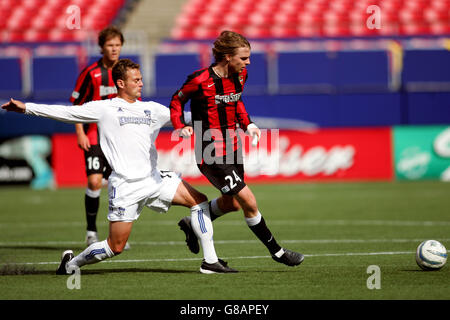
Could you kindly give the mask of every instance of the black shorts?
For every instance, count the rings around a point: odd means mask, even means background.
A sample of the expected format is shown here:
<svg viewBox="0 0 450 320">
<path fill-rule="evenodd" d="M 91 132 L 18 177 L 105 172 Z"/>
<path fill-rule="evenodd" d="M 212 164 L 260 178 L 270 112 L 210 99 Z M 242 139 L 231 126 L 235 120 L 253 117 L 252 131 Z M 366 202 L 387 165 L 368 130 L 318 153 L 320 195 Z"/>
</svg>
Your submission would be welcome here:
<svg viewBox="0 0 450 320">
<path fill-rule="evenodd" d="M 89 151 L 84 151 L 85 163 L 86 175 L 88 176 L 92 174 L 103 174 L 103 178 L 107 179 L 111 173 L 111 168 L 108 163 L 101 149 L 100 145 L 91 145 Z"/>
<path fill-rule="evenodd" d="M 218 163 L 208 164 L 204 163 L 197 166 L 201 172 L 222 194 L 233 195 L 237 194 L 240 191 L 246 186 L 244 179 L 244 166 L 242 162 L 238 163 L 228 164 L 224 162 L 223 164 Z"/>
</svg>

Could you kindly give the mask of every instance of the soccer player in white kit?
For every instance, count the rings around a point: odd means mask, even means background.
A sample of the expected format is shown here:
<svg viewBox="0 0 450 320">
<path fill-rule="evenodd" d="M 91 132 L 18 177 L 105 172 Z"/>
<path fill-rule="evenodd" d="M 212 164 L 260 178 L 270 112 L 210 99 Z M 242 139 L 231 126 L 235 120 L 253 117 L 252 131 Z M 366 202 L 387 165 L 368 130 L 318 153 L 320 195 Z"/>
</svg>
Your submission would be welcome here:
<svg viewBox="0 0 450 320">
<path fill-rule="evenodd" d="M 100 143 L 102 150 L 112 169 L 108 182 L 109 204 L 109 234 L 106 240 L 91 244 L 75 257 L 71 249 L 63 252 L 60 266 L 57 270 L 57 274 L 69 274 L 73 268 L 99 262 L 119 254 L 123 251 L 131 232 L 133 223 L 139 216 L 144 207 L 160 212 L 167 212 L 171 205 L 180 205 L 190 208 L 192 226 L 196 235 L 200 240 L 204 256 L 200 269 L 201 273 L 222 273 L 237 272 L 216 256 L 213 240 L 213 227 L 211 222 L 207 197 L 195 189 L 173 172 L 159 171 L 157 167 L 157 152 L 154 144 L 161 127 L 170 122 L 170 112 L 168 108 L 155 102 L 145 102 L 139 101 L 143 84 L 139 65 L 128 59 L 120 59 L 113 69 L 113 76 L 118 92 L 117 98 L 89 102 L 81 106 L 66 106 L 25 103 L 12 99 L 1 107 L 6 110 L 49 118 L 70 123 L 96 123 L 100 129 Z"/>
</svg>

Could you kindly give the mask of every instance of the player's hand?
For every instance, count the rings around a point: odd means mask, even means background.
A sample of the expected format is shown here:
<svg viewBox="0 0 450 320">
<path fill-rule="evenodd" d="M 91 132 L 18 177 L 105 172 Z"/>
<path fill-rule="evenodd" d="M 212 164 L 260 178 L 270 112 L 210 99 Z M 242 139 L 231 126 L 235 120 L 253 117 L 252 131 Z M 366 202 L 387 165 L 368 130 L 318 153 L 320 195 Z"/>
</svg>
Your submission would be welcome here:
<svg viewBox="0 0 450 320">
<path fill-rule="evenodd" d="M 15 100 L 11 98 L 10 101 L 2 105 L 1 108 L 7 111 L 21 113 L 25 113 L 26 107 L 24 103 L 20 101 L 16 100 Z"/>
<path fill-rule="evenodd" d="M 184 138 L 188 138 L 192 136 L 193 132 L 193 128 L 190 126 L 184 126 L 186 127 L 182 128 L 180 132 L 180 136 Z"/>
<path fill-rule="evenodd" d="M 77 141 L 78 145 L 81 149 L 85 151 L 89 151 L 89 150 L 91 146 L 89 140 L 89 138 L 84 134 L 77 134 Z"/>
<path fill-rule="evenodd" d="M 261 135 L 261 131 L 260 130 L 255 124 L 251 123 L 247 128 L 247 132 L 252 138 L 252 145 L 255 146 L 256 146 L 259 140 Z"/>
</svg>

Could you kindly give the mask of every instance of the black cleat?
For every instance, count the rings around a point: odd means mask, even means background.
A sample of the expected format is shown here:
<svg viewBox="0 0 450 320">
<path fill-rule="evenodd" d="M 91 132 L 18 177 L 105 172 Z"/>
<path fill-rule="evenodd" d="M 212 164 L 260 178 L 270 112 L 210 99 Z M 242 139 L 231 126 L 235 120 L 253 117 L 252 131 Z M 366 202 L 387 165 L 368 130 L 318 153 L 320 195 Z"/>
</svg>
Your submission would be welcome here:
<svg viewBox="0 0 450 320">
<path fill-rule="evenodd" d="M 193 230 L 191 226 L 191 218 L 190 216 L 186 216 L 180 220 L 178 224 L 181 230 L 185 233 L 186 237 L 186 243 L 190 251 L 195 254 L 198 254 L 200 250 L 198 240 L 196 235 Z"/>
<path fill-rule="evenodd" d="M 232 268 L 228 267 L 228 263 L 222 260 L 220 258 L 219 261 L 215 263 L 211 264 L 205 262 L 207 261 L 203 260 L 200 268 L 200 272 L 204 274 L 223 273 L 237 273 L 238 271 Z"/>
<path fill-rule="evenodd" d="M 62 253 L 62 257 L 60 265 L 56 272 L 57 275 L 66 275 L 70 274 L 67 272 L 66 266 L 68 262 L 74 258 L 74 255 L 72 250 L 67 250 Z"/>
<path fill-rule="evenodd" d="M 282 249 L 285 251 L 283 255 L 279 258 L 272 254 L 272 258 L 276 261 L 284 264 L 288 266 L 294 266 L 298 265 L 302 263 L 304 259 L 304 255 L 287 249 Z"/>
</svg>

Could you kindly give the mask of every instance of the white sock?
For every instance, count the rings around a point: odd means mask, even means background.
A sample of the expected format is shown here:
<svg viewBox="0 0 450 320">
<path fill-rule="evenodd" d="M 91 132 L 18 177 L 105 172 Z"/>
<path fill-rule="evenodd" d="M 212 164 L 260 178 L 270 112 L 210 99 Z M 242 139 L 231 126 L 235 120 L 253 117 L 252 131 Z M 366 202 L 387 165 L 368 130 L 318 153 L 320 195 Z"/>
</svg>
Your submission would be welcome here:
<svg viewBox="0 0 450 320">
<path fill-rule="evenodd" d="M 285 252 L 283 248 L 281 248 L 278 252 L 274 254 L 276 257 L 280 258 L 284 253 Z"/>
<path fill-rule="evenodd" d="M 88 188 L 87 188 L 85 192 L 86 195 L 92 198 L 96 198 L 100 197 L 101 191 L 101 189 L 96 190 L 92 190 Z"/>
<path fill-rule="evenodd" d="M 110 248 L 106 239 L 104 241 L 93 243 L 82 252 L 78 255 L 74 257 L 71 261 L 67 263 L 67 267 L 74 265 L 81 267 L 87 264 L 91 264 L 96 263 L 114 256 L 114 254 Z"/>
<path fill-rule="evenodd" d="M 220 209 L 217 202 L 218 198 L 214 198 L 216 199 L 211 200 L 211 213 L 217 216 L 218 217 L 223 215 L 224 214 Z"/>
<path fill-rule="evenodd" d="M 249 218 L 245 218 L 246 221 L 249 227 L 254 226 L 258 224 L 259 223 L 260 223 L 262 216 L 260 212 L 258 211 L 257 215 L 255 217 Z"/>
<path fill-rule="evenodd" d="M 214 263 L 218 261 L 218 258 L 215 251 L 213 239 L 213 228 L 210 216 L 209 207 L 208 202 L 206 201 L 201 203 L 190 208 L 191 212 L 191 226 L 196 235 L 199 240 L 202 247 L 203 251 L 204 258 L 207 263 Z"/>
</svg>

